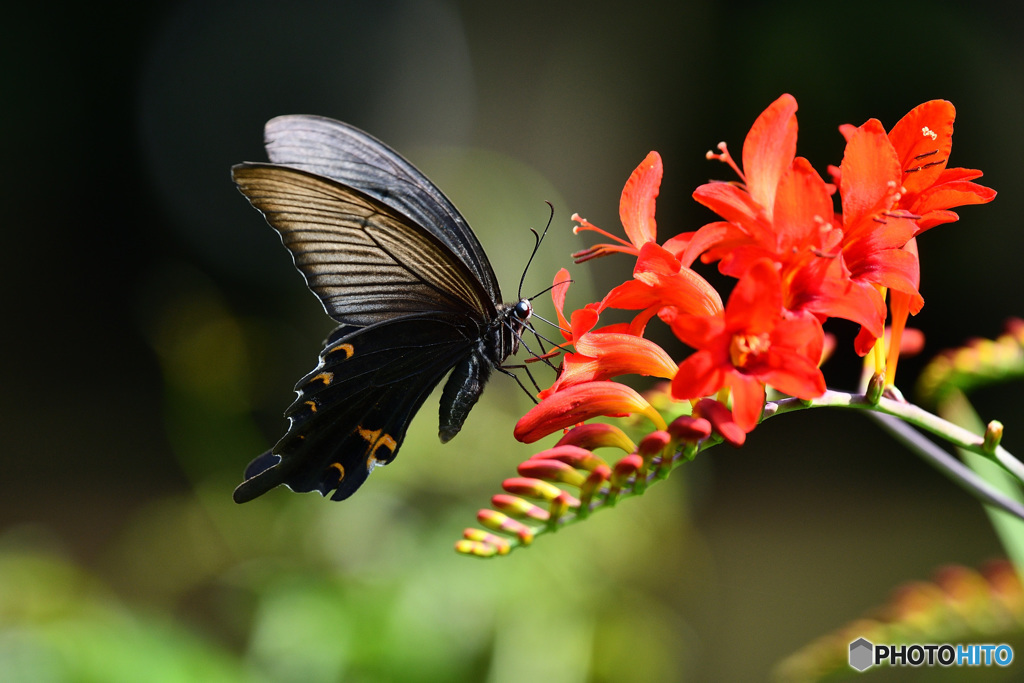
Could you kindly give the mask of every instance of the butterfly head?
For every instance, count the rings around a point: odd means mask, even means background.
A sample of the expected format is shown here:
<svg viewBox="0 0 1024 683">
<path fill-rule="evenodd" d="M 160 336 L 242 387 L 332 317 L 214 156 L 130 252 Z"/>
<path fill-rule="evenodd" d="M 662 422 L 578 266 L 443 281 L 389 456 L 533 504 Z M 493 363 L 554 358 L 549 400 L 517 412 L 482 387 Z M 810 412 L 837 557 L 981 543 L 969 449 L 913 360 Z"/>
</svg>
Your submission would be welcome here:
<svg viewBox="0 0 1024 683">
<path fill-rule="evenodd" d="M 532 305 L 529 299 L 522 299 L 513 307 L 512 314 L 524 327 L 532 315 L 533 311 Z"/>
</svg>

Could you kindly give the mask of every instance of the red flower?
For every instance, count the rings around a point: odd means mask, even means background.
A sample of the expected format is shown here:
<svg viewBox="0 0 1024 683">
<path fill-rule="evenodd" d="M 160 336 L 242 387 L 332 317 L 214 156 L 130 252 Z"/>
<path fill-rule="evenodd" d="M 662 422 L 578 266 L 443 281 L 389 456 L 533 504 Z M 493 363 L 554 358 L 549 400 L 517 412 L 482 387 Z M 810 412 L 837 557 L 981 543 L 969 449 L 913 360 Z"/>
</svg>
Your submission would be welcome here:
<svg viewBox="0 0 1024 683">
<path fill-rule="evenodd" d="M 722 311 L 723 305 L 719 294 L 703 277 L 684 265 L 667 249 L 650 241 L 640 249 L 633 273 L 634 279 L 612 289 L 601 302 L 600 309 L 615 308 L 633 310 L 650 308 L 650 315 L 657 313 L 665 320 L 679 314 L 714 314 Z"/>
<path fill-rule="evenodd" d="M 959 216 L 949 209 L 964 205 L 987 203 L 994 199 L 996 191 L 970 181 L 982 176 L 982 172 L 974 169 L 948 168 L 947 164 L 952 145 L 952 137 L 955 109 L 949 101 L 933 100 L 916 107 L 900 120 L 888 135 L 901 161 L 904 191 L 899 202 L 899 207 L 914 214 L 918 235 L 936 225 L 957 221 Z M 892 312 L 892 338 L 886 363 L 886 384 L 893 384 L 901 345 L 900 340 L 908 315 L 917 313 L 920 307 L 914 299 L 904 291 L 893 290 L 890 294 L 890 305 Z M 917 255 L 916 243 L 912 240 L 907 249 Z"/>
<path fill-rule="evenodd" d="M 959 216 L 949 209 L 963 205 L 987 203 L 996 197 L 995 191 L 970 181 L 982 176 L 979 170 L 947 167 L 951 147 L 955 109 L 947 100 L 932 100 L 914 108 L 897 123 L 887 136 L 900 171 L 901 186 L 892 203 L 892 216 L 897 213 L 913 224 L 912 234 L 917 235 L 937 225 L 957 221 Z M 918 292 L 919 274 L 916 244 L 910 239 L 902 250 L 903 270 L 898 276 L 894 268 L 890 268 L 888 281 L 878 277 L 877 283 L 889 287 L 893 334 L 886 363 L 886 384 L 893 384 L 899 354 L 900 340 L 908 315 L 919 313 L 924 301 Z M 882 335 L 878 330 L 862 330 L 856 342 L 858 353 L 865 354 Z M 869 123 L 874 126 L 873 134 L 877 136 L 880 123 L 870 121 L 858 130 L 849 125 L 840 127 L 849 144 Z M 845 158 L 841 182 L 846 183 L 847 168 Z M 890 256 L 890 266 L 897 257 Z M 870 258 L 863 262 L 870 266 Z"/>
<path fill-rule="evenodd" d="M 823 333 L 819 322 L 809 315 L 795 318 L 783 316 L 780 276 L 770 261 L 766 259 L 753 264 L 733 289 L 723 316 L 681 316 L 673 323 L 673 330 L 679 338 L 697 350 L 681 364 L 672 383 L 672 396 L 678 399 L 694 399 L 711 395 L 723 388 L 731 389 L 735 422 L 747 433 L 757 425 L 765 399 L 765 383 L 785 393 L 807 399 L 818 397 L 826 390 L 824 379 L 817 366 L 823 346 Z"/>
<path fill-rule="evenodd" d="M 736 166 L 724 142 L 719 144 L 720 154 L 708 153 L 708 158 L 716 158 L 730 165 L 745 184 L 714 182 L 699 186 L 693 194 L 694 199 L 723 217 L 726 222 L 709 224 L 695 234 L 682 259 L 683 263 L 690 263 L 702 252 L 710 250 L 703 260 L 707 262 L 719 260 L 738 245 L 756 245 L 773 252 L 778 249 L 777 236 L 773 223 L 778 187 L 783 175 L 789 171 L 795 157 L 797 133 L 796 100 L 790 95 L 784 94 L 774 102 L 757 118 L 744 142 L 742 154 L 743 169 Z M 823 219 L 831 217 L 831 211 Z"/>
<path fill-rule="evenodd" d="M 935 225 L 957 219 L 950 207 L 990 201 L 995 193 L 970 181 L 982 175 L 976 170 L 946 168 L 955 112 L 948 102 L 932 101 L 914 109 L 887 134 L 876 119 L 860 127 L 842 126 L 848 143 L 841 170 L 834 169 L 843 211 L 833 217 L 831 199 L 836 187 L 825 184 L 805 160 L 795 157 L 796 101 L 784 94 L 758 117 L 743 145 L 743 168 L 739 169 L 722 143 L 719 154 L 708 154 L 731 165 L 745 185 L 713 183 L 699 187 L 693 197 L 726 219 L 705 226 L 689 237 L 680 261 L 687 265 L 700 255 L 705 262 L 720 260 L 719 270 L 739 279 L 755 261 L 769 257 L 780 271 L 784 308 L 797 313 L 814 313 L 820 320 L 840 316 L 863 326 L 854 347 L 865 355 L 883 333 L 886 314 L 885 297 L 889 293 L 895 340 L 886 364 L 889 384 L 893 381 L 901 331 L 909 314 L 916 314 L 924 304 L 919 291 L 919 264 L 913 236 Z"/>
<path fill-rule="evenodd" d="M 901 172 L 898 156 L 880 122 L 873 118 L 856 130 L 848 141 L 841 169 L 840 191 L 842 199 L 843 240 L 842 245 L 843 260 L 850 271 L 850 279 L 853 286 L 874 290 L 883 314 L 882 320 L 867 321 L 857 319 L 875 338 L 883 334 L 884 312 L 883 295 L 878 288 L 884 287 L 905 293 L 915 314 L 923 305 L 923 300 L 918 292 L 919 268 L 916 252 L 903 249 L 917 230 L 912 214 L 900 210 Z"/>
<path fill-rule="evenodd" d="M 885 309 L 876 293 L 859 291 L 849 285 L 849 273 L 839 257 L 842 232 L 834 217 L 832 198 L 835 188 L 825 183 L 805 159 L 795 157 L 797 128 L 795 99 L 787 93 L 774 102 L 756 119 L 743 145 L 743 169 L 737 166 L 724 143 L 719 144 L 720 153 L 707 155 L 729 164 L 743 181 L 742 185 L 720 182 L 701 185 L 693 194 L 694 198 L 727 220 L 706 224 L 692 236 L 681 259 L 686 264 L 700 256 L 705 263 L 720 260 L 719 268 L 722 273 L 739 278 L 757 261 L 768 257 L 780 269 L 783 306 L 796 313 L 811 312 L 823 318 L 833 315 L 851 318 L 880 330 Z"/>
</svg>

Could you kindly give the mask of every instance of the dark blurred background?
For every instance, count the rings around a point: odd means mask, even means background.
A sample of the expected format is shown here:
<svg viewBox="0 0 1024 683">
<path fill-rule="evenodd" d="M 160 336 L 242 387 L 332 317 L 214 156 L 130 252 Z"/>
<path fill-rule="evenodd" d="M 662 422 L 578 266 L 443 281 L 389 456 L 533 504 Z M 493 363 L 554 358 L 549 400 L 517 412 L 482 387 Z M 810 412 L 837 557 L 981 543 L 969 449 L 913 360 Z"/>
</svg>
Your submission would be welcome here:
<svg viewBox="0 0 1024 683">
<path fill-rule="evenodd" d="M 715 448 L 640 499 L 492 563 L 458 557 L 450 546 L 531 449 L 514 443 L 510 429 L 530 403 L 511 382 L 497 376 L 459 439 L 439 448 L 433 399 L 421 412 L 396 465 L 375 473 L 359 495 L 341 505 L 278 490 L 242 507 L 229 500 L 246 462 L 280 437 L 294 382 L 313 366 L 330 324 L 273 233 L 230 184 L 232 163 L 263 160 L 262 124 L 279 113 L 319 113 L 361 126 L 408 156 L 452 198 L 473 225 L 511 299 L 550 200 L 556 208 L 551 237 L 527 278 L 526 293 L 538 292 L 588 239 L 570 234 L 573 211 L 616 233 L 619 191 L 631 170 L 653 148 L 665 158 L 665 177 L 657 207 L 660 240 L 712 220 L 689 196 L 699 183 L 732 175 L 703 154 L 725 139 L 737 155 L 751 122 L 779 94 L 790 91 L 800 103 L 799 151 L 820 171 L 842 159 L 838 125 L 877 117 L 889 128 L 912 107 L 931 98 L 950 99 L 958 112 L 951 164 L 981 169 L 999 195 L 992 205 L 961 210 L 961 222 L 930 231 L 920 242 L 927 356 L 976 336 L 994 336 L 1021 305 L 1022 204 L 1016 160 L 1024 157 L 1024 25 L 1012 2 L 865 2 L 849 7 L 818 2 L 482 3 L 469 1 L 187 2 L 23 4 L 5 8 L 1 112 L 5 246 L 0 247 L 0 287 L 6 324 L 0 336 L 0 591 L 0 671 L 16 680 L 91 680 L 198 680 L 349 680 L 518 680 L 533 676 L 572 681 L 761 679 L 779 659 L 884 601 L 891 588 L 949 563 L 974 565 L 1003 553 L 979 505 L 858 415 L 823 411 L 786 416 L 759 427 L 742 450 Z M 572 268 L 575 306 L 628 276 L 628 262 L 614 259 Z M 980 394 L 982 417 L 1003 419 L 1010 451 L 1024 444 L 1014 428 L 1022 403 L 1011 391 Z M 846 344 L 826 369 L 831 387 L 853 389 L 859 366 Z M 911 362 L 899 384 L 910 392 L 920 362 Z"/>
</svg>

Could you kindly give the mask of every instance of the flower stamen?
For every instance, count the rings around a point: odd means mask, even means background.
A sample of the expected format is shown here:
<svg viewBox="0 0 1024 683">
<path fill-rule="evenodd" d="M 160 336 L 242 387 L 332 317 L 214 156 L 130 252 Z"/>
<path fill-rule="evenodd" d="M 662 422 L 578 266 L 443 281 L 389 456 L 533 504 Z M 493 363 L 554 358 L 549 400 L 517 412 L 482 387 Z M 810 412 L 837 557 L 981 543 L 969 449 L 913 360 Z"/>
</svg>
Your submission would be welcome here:
<svg viewBox="0 0 1024 683">
<path fill-rule="evenodd" d="M 631 250 L 635 254 L 636 250 L 631 243 L 596 226 L 591 223 L 586 219 L 581 217 L 576 213 L 571 216 L 571 220 L 575 221 L 580 224 L 572 228 L 575 235 L 582 231 L 593 231 L 617 242 Z"/>
<path fill-rule="evenodd" d="M 729 165 L 743 182 L 746 183 L 746 178 L 744 174 L 732 158 L 728 150 L 727 144 L 724 141 L 717 144 L 717 148 L 721 152 L 717 154 L 709 150 L 706 154 L 707 160 L 717 160 Z"/>
<path fill-rule="evenodd" d="M 943 159 L 941 160 L 935 161 L 912 168 L 905 170 L 904 173 L 914 173 L 928 168 L 945 164 L 947 160 Z M 933 152 L 930 154 L 937 153 L 938 152 Z M 928 156 L 926 155 L 919 155 L 922 156 Z"/>
<path fill-rule="evenodd" d="M 746 368 L 756 362 L 760 356 L 770 348 L 771 344 L 769 335 L 765 333 L 759 334 L 741 334 L 733 335 L 729 348 L 730 360 L 735 368 Z"/>
</svg>

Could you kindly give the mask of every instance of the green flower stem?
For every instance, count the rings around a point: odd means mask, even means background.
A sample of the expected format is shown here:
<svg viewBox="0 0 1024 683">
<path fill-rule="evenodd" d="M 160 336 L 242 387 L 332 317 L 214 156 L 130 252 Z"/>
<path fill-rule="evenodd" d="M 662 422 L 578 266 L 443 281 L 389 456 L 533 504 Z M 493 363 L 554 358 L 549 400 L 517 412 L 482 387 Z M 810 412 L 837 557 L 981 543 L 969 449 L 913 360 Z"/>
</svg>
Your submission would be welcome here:
<svg viewBox="0 0 1024 683">
<path fill-rule="evenodd" d="M 999 445 L 991 455 L 984 450 L 984 438 L 913 404 L 882 398 L 875 405 L 865 396 L 829 390 L 822 396 L 811 401 L 789 398 L 767 403 L 763 419 L 779 414 L 816 407 L 842 407 L 866 410 L 881 425 L 903 443 L 919 454 L 958 484 L 981 500 L 999 508 L 1024 521 L 1024 504 L 1007 496 L 957 459 L 906 425 L 914 425 L 941 438 L 957 448 L 983 457 L 1014 477 L 1019 482 L 1024 482 L 1024 464 Z"/>
<path fill-rule="evenodd" d="M 1024 496 L 1019 482 L 1015 480 L 991 461 L 974 453 L 960 451 L 963 462 L 993 486 L 1007 496 L 1024 505 Z M 1024 526 L 1020 519 L 1012 517 L 992 508 L 985 509 L 1009 556 L 1019 570 L 1024 569 Z M 946 392 L 937 409 L 941 415 L 957 423 L 972 429 L 985 429 L 984 424 L 974 410 L 964 393 L 957 389 L 951 389 Z"/>
<path fill-rule="evenodd" d="M 873 413 L 872 417 L 898 440 L 920 455 L 927 461 L 983 502 L 1000 509 L 1020 520 L 1024 520 L 1024 504 L 1009 497 L 991 485 L 986 479 L 903 422 L 889 415 Z M 994 465 L 991 460 L 982 461 Z M 1002 473 L 1006 474 L 1002 469 L 998 469 Z"/>
<path fill-rule="evenodd" d="M 768 403 L 765 408 L 764 418 L 777 414 L 815 407 L 841 407 L 861 409 L 893 416 L 938 436 L 952 445 L 994 459 L 1001 467 L 1010 473 L 1020 481 L 1024 483 L 1024 464 L 999 445 L 990 456 L 984 449 L 984 438 L 925 410 L 913 404 L 882 398 L 876 405 L 869 402 L 865 396 L 829 390 L 819 398 L 809 401 L 793 398 Z"/>
</svg>

